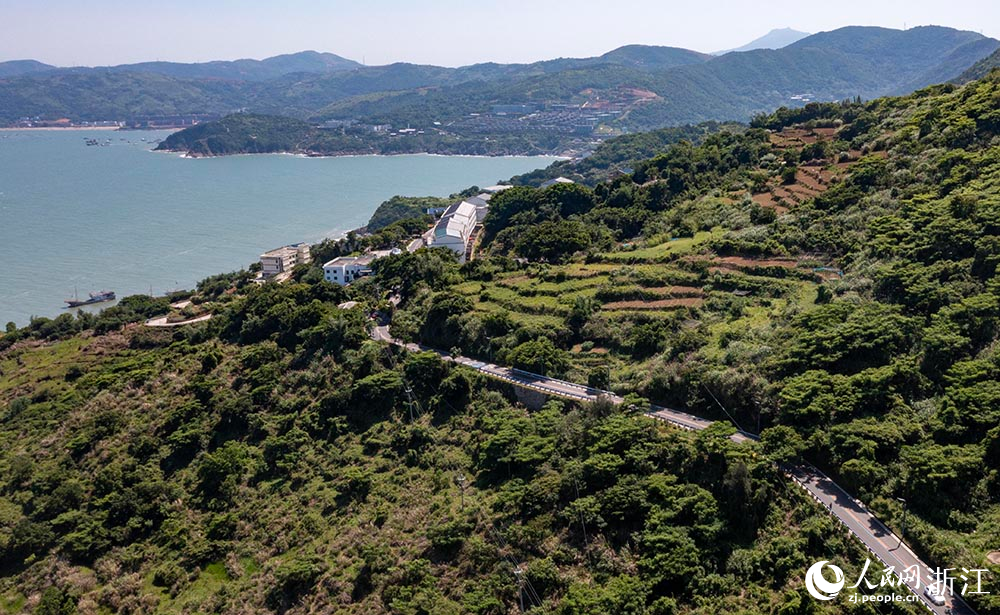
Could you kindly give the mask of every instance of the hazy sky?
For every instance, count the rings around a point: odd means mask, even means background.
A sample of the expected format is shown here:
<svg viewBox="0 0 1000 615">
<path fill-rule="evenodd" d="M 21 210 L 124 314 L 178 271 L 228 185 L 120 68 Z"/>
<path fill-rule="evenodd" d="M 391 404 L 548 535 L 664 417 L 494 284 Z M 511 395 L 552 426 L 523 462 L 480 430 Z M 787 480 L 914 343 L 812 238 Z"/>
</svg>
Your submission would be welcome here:
<svg viewBox="0 0 1000 615">
<path fill-rule="evenodd" d="M 933 24 L 978 31 L 1000 39 L 1000 2 L 993 0 L 839 0 L 832 2 L 803 1 L 671 0 L 280 0 L 0 0 L 0 60 L 31 58 L 58 65 L 105 65 L 150 60 L 198 61 L 247 57 L 259 58 L 307 49 L 328 51 L 371 64 L 404 61 L 452 66 L 485 61 L 520 62 L 564 56 L 592 56 L 629 43 L 668 45 L 707 51 L 736 47 L 778 26 L 813 32 L 833 29 L 846 25 L 877 25 L 896 28 Z"/>
</svg>

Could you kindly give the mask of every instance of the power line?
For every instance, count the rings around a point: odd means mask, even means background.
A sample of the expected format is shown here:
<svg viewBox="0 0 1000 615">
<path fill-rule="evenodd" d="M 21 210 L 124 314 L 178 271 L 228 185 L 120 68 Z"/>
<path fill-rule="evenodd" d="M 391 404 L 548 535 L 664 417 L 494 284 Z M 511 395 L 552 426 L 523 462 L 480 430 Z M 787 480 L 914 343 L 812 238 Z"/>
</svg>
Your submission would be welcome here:
<svg viewBox="0 0 1000 615">
<path fill-rule="evenodd" d="M 524 597 L 527 596 L 530 607 L 542 606 L 542 599 L 530 581 L 521 565 L 507 550 L 513 550 L 510 545 L 494 525 L 491 523 L 486 526 L 492 536 L 498 550 L 499 555 L 511 565 L 518 584 L 519 603 L 521 608 L 521 613 L 525 612 Z M 393 369 L 401 374 L 410 409 L 411 422 L 418 418 L 422 418 L 424 414 L 418 400 L 414 398 L 412 388 L 404 372 L 400 370 L 397 362 L 390 348 L 391 344 L 387 344 L 386 351 Z M 459 485 L 461 496 L 461 506 L 464 511 L 464 494 L 466 483 L 464 474 L 456 461 L 453 460 L 446 464 L 445 470 L 451 470 L 459 476 L 455 479 Z M 427 383 L 440 401 L 457 414 L 458 410 L 442 395 L 437 387 L 433 382 Z M 476 521 L 477 525 L 482 523 L 482 510 L 477 508 Z M 415 405 L 418 414 L 414 417 L 412 410 Z M 432 436 L 432 443 L 439 444 L 436 437 Z"/>
<path fill-rule="evenodd" d="M 706 391 L 719 406 L 740 432 L 746 433 L 745 431 L 736 420 L 721 403 L 711 391 L 706 384 L 702 383 L 703 387 Z"/>
</svg>

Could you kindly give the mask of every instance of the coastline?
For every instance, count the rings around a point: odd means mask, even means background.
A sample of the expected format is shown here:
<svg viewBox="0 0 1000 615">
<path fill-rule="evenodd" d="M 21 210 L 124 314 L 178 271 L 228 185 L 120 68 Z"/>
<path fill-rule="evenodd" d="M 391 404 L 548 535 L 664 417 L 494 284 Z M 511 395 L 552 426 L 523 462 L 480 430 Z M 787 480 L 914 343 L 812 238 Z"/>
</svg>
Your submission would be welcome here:
<svg viewBox="0 0 1000 615">
<path fill-rule="evenodd" d="M 54 318 L 63 313 L 62 300 L 78 285 L 81 291 L 108 287 L 123 296 L 181 288 L 190 288 L 209 275 L 244 268 L 266 249 L 299 241 L 314 243 L 342 238 L 352 231 L 359 233 L 379 204 L 397 194 L 449 195 L 477 181 L 484 185 L 550 164 L 552 158 L 484 157 L 399 155 L 392 158 L 370 155 L 356 156 L 356 162 L 328 160 L 311 163 L 264 156 L 201 164 L 170 163 L 176 152 L 165 158 L 147 155 L 152 146 L 84 149 L 80 131 L 23 133 L 24 140 L 38 134 L 37 147 L 26 154 L 18 148 L 0 146 L 0 158 L 11 179 L 5 177 L 3 211 L 5 233 L 0 233 L 10 254 L 16 254 L 22 241 L 59 242 L 56 236 L 80 238 L 46 249 L 47 255 L 61 254 L 66 261 L 81 249 L 94 254 L 84 265 L 41 276 L 36 272 L 50 267 L 21 261 L 8 268 L 10 284 L 0 302 L 0 325 L 8 319 L 24 326 L 34 316 Z M 65 181 L 47 182 L 31 178 L 50 157 Z M 296 213 L 277 223 L 263 221 L 273 202 L 281 202 Z M 40 233 L 31 237 L 15 230 L 38 218 L 31 208 L 47 211 L 53 222 L 35 223 Z M 111 219 L 119 233 L 109 238 L 106 221 L 113 210 L 122 214 Z M 161 220 L 153 230 L 145 212 L 156 210 Z M 257 178 L 275 168 L 276 181 L 261 181 Z M 254 186 L 247 205 L 247 181 Z M 150 203 L 139 208 L 131 205 L 136 202 Z M 170 183 L 183 177 L 185 185 Z M 362 169 L 363 181 L 353 170 Z M 231 220 L 246 217 L 236 226 Z M 13 140 L 0 138 L 5 145 Z"/>
<path fill-rule="evenodd" d="M 118 126 L 67 126 L 63 127 L 57 126 L 45 126 L 43 127 L 0 127 L 0 131 L 4 132 L 27 131 L 119 131 L 123 129 Z"/>
<path fill-rule="evenodd" d="M 289 152 L 285 151 L 273 152 L 244 152 L 206 155 L 202 154 L 192 155 L 189 151 L 153 148 L 150 152 L 176 155 L 181 158 L 193 160 L 247 156 L 287 156 L 306 159 L 324 159 L 370 157 L 381 157 L 385 158 L 415 156 L 476 158 L 493 159 L 516 158 L 534 158 L 538 157 L 553 158 L 559 161 L 566 160 L 572 160 L 576 158 L 564 152 L 559 154 L 544 153 L 500 154 L 495 155 L 481 154 L 439 153 L 425 151 L 387 154 L 383 153 L 345 153 L 331 154 L 312 152 Z"/>
</svg>

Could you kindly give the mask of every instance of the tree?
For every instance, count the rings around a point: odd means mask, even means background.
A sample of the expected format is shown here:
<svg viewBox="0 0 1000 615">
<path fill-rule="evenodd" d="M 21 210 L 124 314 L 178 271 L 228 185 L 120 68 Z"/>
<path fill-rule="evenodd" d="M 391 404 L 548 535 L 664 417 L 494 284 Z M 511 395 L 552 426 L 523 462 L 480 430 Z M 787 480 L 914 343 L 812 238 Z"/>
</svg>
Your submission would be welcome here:
<svg viewBox="0 0 1000 615">
<path fill-rule="evenodd" d="M 74 615 L 77 611 L 77 601 L 69 594 L 57 587 L 51 586 L 43 590 L 41 598 L 33 613 L 36 615 Z"/>
<path fill-rule="evenodd" d="M 557 375 L 562 373 L 567 369 L 569 364 L 564 351 L 559 349 L 547 338 L 540 338 L 520 344 L 508 353 L 507 359 L 515 368 L 544 375 Z"/>
<path fill-rule="evenodd" d="M 539 259 L 556 262 L 562 261 L 591 245 L 592 239 L 590 232 L 583 223 L 575 220 L 547 220 L 535 225 L 530 226 L 523 230 L 515 242 L 514 248 L 519 255 L 531 259 Z"/>
<path fill-rule="evenodd" d="M 794 165 L 788 165 L 783 167 L 781 171 L 781 175 L 782 183 L 787 185 L 796 183 L 796 175 L 798 171 L 798 167 Z"/>
<path fill-rule="evenodd" d="M 760 436 L 761 447 L 766 455 L 772 460 L 778 463 L 793 462 L 798 461 L 806 448 L 804 440 L 795 430 L 788 426 L 780 425 L 763 430 Z"/>
</svg>

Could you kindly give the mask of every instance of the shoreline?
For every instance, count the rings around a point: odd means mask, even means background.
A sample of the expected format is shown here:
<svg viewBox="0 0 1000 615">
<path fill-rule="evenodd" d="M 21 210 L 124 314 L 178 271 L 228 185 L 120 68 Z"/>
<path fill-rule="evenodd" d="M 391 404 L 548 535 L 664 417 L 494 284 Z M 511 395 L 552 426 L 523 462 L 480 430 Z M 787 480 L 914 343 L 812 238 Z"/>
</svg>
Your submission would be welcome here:
<svg viewBox="0 0 1000 615">
<path fill-rule="evenodd" d="M 123 129 L 118 126 L 64 126 L 46 126 L 42 127 L 0 127 L 0 131 L 6 132 L 23 131 L 110 131 L 119 131 Z"/>
<path fill-rule="evenodd" d="M 327 154 L 296 152 L 244 152 L 225 154 L 201 155 L 192 155 L 188 152 L 180 150 L 160 149 L 152 149 L 151 152 L 165 154 L 173 154 L 181 158 L 191 160 L 210 159 L 248 156 L 286 156 L 305 159 L 327 159 L 346 158 L 379 157 L 387 158 L 413 156 L 442 157 L 451 158 L 455 157 L 470 158 L 498 159 L 503 158 L 552 158 L 557 161 L 572 160 L 576 157 L 563 154 L 499 154 L 495 155 L 450 153 L 416 152 L 386 154 L 378 153 L 357 153 Z"/>
</svg>

